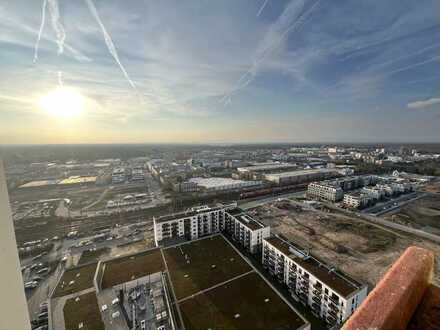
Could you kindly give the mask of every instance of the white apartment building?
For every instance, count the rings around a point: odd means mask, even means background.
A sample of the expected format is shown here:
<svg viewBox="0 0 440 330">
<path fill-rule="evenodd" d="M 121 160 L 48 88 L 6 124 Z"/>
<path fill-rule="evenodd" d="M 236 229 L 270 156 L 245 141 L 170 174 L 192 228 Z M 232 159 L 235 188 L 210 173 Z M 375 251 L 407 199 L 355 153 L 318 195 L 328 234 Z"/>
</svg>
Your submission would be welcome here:
<svg viewBox="0 0 440 330">
<path fill-rule="evenodd" d="M 346 275 L 330 267 L 298 246 L 277 236 L 274 236 L 263 240 L 263 246 L 262 263 L 265 268 L 282 283 L 286 284 L 293 298 L 307 306 L 311 307 L 313 313 L 318 317 L 326 321 L 329 327 L 342 323 L 348 318 L 367 296 L 367 286 L 360 284 Z"/>
<path fill-rule="evenodd" d="M 247 214 L 242 210 L 238 208 L 233 209 L 225 212 L 225 221 L 224 230 L 226 234 L 231 236 L 236 241 L 237 241 L 251 253 L 255 253 L 261 250 L 263 239 L 270 237 L 270 227 L 256 220 Z"/>
<path fill-rule="evenodd" d="M 339 201 L 343 199 L 344 193 L 342 189 L 338 186 L 332 185 L 329 183 L 325 183 L 313 182 L 308 185 L 307 195 L 314 198 L 326 200 L 330 201 L 335 202 Z"/>
<path fill-rule="evenodd" d="M 125 182 L 126 178 L 126 175 L 125 168 L 120 167 L 122 168 L 115 168 L 112 173 L 112 183 L 115 184 L 121 183 Z"/>
<path fill-rule="evenodd" d="M 166 243 L 178 242 L 184 240 L 191 240 L 224 230 L 224 220 L 226 210 L 233 209 L 237 207 L 236 203 L 226 205 L 223 205 L 212 207 L 205 206 L 196 208 L 193 208 L 183 212 L 162 216 L 158 218 L 154 218 L 154 228 L 155 242 L 157 246 Z"/>
<path fill-rule="evenodd" d="M 358 192 L 353 192 L 351 193 L 346 193 L 344 196 L 343 201 L 344 205 L 348 207 L 349 208 L 354 208 L 354 209 L 363 207 L 367 205 L 369 201 L 373 199 L 373 198 L 368 195 L 369 194 Z"/>
<path fill-rule="evenodd" d="M 223 232 L 231 237 L 252 253 L 255 253 L 261 249 L 263 239 L 270 236 L 270 227 L 265 225 L 249 216 L 245 212 L 238 208 L 236 202 L 231 204 L 212 207 L 205 206 L 191 209 L 185 212 L 178 213 L 164 216 L 154 219 L 154 226 L 155 242 L 157 246 L 165 244 L 171 244 L 180 242 L 186 240 L 193 240 L 208 235 L 220 232 Z"/>
<path fill-rule="evenodd" d="M 145 180 L 145 176 L 144 169 L 141 167 L 134 167 L 132 171 L 132 175 L 131 180 L 134 181 L 143 181 Z"/>
</svg>

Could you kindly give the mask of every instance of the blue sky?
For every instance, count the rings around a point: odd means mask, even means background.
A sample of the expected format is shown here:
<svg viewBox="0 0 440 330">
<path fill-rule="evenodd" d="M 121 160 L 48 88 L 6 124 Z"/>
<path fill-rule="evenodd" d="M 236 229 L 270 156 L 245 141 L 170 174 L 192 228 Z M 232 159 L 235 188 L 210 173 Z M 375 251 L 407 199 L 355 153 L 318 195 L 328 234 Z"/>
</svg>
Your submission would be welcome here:
<svg viewBox="0 0 440 330">
<path fill-rule="evenodd" d="M 440 2 L 435 0 L 355 0 L 254 0 L 193 1 L 51 0 L 3 0 L 0 7 L 0 143 L 217 142 L 364 142 L 389 141 L 440 142 Z M 78 117 L 67 120 L 50 116 L 39 108 L 38 100 L 61 84 L 78 90 L 86 100 L 85 111 Z M 35 49 L 42 20 L 43 3 L 45 18 L 37 54 Z"/>
</svg>

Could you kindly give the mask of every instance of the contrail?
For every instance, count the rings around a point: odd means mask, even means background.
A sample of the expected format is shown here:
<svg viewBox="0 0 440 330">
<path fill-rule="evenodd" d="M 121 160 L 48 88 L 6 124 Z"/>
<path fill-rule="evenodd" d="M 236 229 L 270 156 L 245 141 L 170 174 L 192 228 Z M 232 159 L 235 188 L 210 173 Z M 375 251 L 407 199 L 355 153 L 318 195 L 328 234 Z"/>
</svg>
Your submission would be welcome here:
<svg viewBox="0 0 440 330">
<path fill-rule="evenodd" d="M 62 78 L 63 73 L 62 71 L 58 71 L 57 73 L 58 79 L 58 83 L 60 87 L 63 87 L 64 83 L 63 82 L 63 76 Z"/>
<path fill-rule="evenodd" d="M 60 21 L 60 17 L 59 8 L 57 0 L 48 0 L 49 4 L 49 9 L 51 16 L 52 25 L 57 37 L 58 50 L 58 54 L 62 54 L 64 50 L 64 43 L 66 38 L 66 34 L 63 26 Z"/>
<path fill-rule="evenodd" d="M 267 4 L 269 0 L 265 0 L 261 7 L 260 8 L 257 14 L 256 13 L 256 17 L 259 17 L 263 11 Z"/>
<path fill-rule="evenodd" d="M 35 64 L 38 58 L 38 53 L 39 43 L 41 39 L 41 38 L 45 23 L 45 15 L 47 4 L 47 0 L 43 0 L 42 11 L 41 21 L 40 28 L 38 34 L 37 40 L 35 46 L 34 57 L 33 61 Z"/>
<path fill-rule="evenodd" d="M 123 74 L 130 85 L 136 92 L 139 95 L 137 88 L 133 81 L 131 79 L 121 62 L 118 55 L 117 51 L 111 38 L 102 22 L 95 6 L 92 0 L 84 0 L 88 7 L 101 29 L 108 49 L 110 53 L 113 57 L 115 61 L 118 65 Z"/>
<path fill-rule="evenodd" d="M 301 14 L 299 16 L 292 24 L 288 26 L 277 40 L 273 42 L 263 49 L 254 61 L 250 68 L 240 77 L 231 91 L 223 96 L 220 100 L 221 103 L 228 104 L 231 102 L 231 98 L 236 92 L 250 84 L 256 75 L 259 64 L 276 48 L 279 44 L 290 32 L 298 30 L 302 26 L 309 20 L 312 14 L 316 9 L 321 2 L 321 0 L 317 0 L 311 7 Z"/>
</svg>

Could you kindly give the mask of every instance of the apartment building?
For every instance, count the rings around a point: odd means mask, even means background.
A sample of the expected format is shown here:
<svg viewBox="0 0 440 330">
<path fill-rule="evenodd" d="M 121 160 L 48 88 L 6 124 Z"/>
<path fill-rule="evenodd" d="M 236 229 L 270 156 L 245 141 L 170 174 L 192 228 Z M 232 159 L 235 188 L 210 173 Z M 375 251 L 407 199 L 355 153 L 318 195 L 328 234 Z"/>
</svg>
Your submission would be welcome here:
<svg viewBox="0 0 440 330">
<path fill-rule="evenodd" d="M 211 207 L 207 206 L 192 208 L 184 212 L 176 213 L 159 217 L 160 218 L 154 218 L 154 226 L 155 242 L 157 246 L 165 244 L 171 244 L 186 240 L 192 240 L 224 230 L 225 211 L 238 207 L 236 203 L 230 203 L 232 204 L 215 206 Z"/>
<path fill-rule="evenodd" d="M 231 236 L 234 240 L 238 242 L 251 253 L 255 253 L 261 251 L 263 239 L 270 237 L 270 227 L 256 220 L 239 208 L 233 209 L 225 212 L 225 221 L 224 230 L 226 234 Z"/>
<path fill-rule="evenodd" d="M 279 281 L 287 286 L 293 298 L 305 305 L 310 307 L 313 313 L 318 317 L 324 320 L 331 327 L 342 323 L 348 318 L 367 296 L 367 286 L 361 284 L 342 273 L 327 265 L 322 261 L 311 255 L 306 251 L 297 245 L 282 238 L 277 236 L 263 239 L 263 244 L 262 263 L 272 276 L 276 277 Z"/>
<path fill-rule="evenodd" d="M 313 182 L 308 185 L 307 195 L 313 198 L 335 202 L 339 201 L 343 199 L 344 193 L 341 187 L 326 182 L 322 183 L 317 182 Z"/>
<path fill-rule="evenodd" d="M 343 202 L 346 207 L 355 209 L 365 207 L 373 198 L 369 195 L 367 193 L 359 192 L 361 191 L 357 191 L 355 192 L 347 193 L 344 195 Z"/>
<path fill-rule="evenodd" d="M 126 175 L 125 168 L 120 167 L 122 168 L 117 168 L 113 169 L 112 176 L 112 183 L 115 184 L 121 183 L 125 182 L 126 178 Z"/>
<path fill-rule="evenodd" d="M 220 232 L 223 232 L 239 243 L 252 254 L 262 249 L 262 240 L 270 236 L 270 227 L 265 225 L 249 216 L 242 210 L 238 208 L 236 203 L 232 203 L 227 205 L 221 205 L 213 207 L 205 206 L 191 209 L 185 212 L 178 213 L 164 216 L 154 219 L 154 226 L 155 242 L 157 246 L 162 245 L 167 245 L 185 241 L 197 239 L 204 236 Z"/>
</svg>

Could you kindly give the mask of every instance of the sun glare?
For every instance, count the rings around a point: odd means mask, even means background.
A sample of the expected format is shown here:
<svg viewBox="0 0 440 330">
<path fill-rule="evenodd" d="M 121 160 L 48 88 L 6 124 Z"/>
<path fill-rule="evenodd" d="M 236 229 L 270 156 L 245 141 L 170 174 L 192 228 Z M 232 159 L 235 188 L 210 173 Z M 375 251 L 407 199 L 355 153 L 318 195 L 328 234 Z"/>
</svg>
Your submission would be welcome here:
<svg viewBox="0 0 440 330">
<path fill-rule="evenodd" d="M 46 95 L 41 98 L 39 104 L 46 112 L 52 115 L 60 117 L 67 118 L 78 116 L 84 109 L 84 98 L 79 92 L 75 90 L 70 88 L 60 87 L 50 92 Z"/>
</svg>

